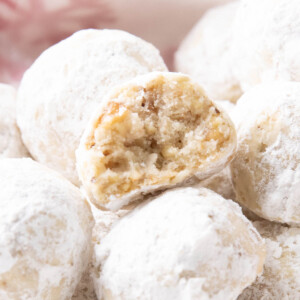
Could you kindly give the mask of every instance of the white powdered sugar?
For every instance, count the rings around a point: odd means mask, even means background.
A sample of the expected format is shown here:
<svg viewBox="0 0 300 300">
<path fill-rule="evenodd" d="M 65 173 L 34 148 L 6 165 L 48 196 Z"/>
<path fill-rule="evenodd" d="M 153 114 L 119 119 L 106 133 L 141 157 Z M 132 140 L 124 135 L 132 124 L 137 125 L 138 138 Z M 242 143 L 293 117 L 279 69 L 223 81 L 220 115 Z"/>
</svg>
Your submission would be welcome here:
<svg viewBox="0 0 300 300">
<path fill-rule="evenodd" d="M 157 49 L 150 44 L 128 33 L 117 30 L 94 30 L 90 29 L 77 32 L 70 37 L 44 51 L 41 55 L 26 72 L 22 79 L 18 95 L 17 108 L 17 121 L 22 133 L 22 137 L 31 154 L 35 159 L 60 172 L 75 184 L 79 184 L 75 166 L 75 151 L 79 144 L 80 138 L 90 116 L 99 105 L 107 91 L 114 86 L 126 81 L 138 75 L 154 71 L 166 71 L 167 69 Z"/>
<path fill-rule="evenodd" d="M 300 81 L 300 58 L 299 54 L 300 44 L 300 9 L 299 0 L 241 0 L 233 26 L 233 32 L 232 55 L 233 59 L 232 66 L 235 74 L 239 80 L 243 90 L 247 90 L 251 87 L 257 84 L 276 80 L 285 81 Z"/>
<path fill-rule="evenodd" d="M 98 272 L 95 279 L 99 299 L 123 300 L 198 299 L 209 299 L 232 300 L 237 298 L 244 288 L 251 284 L 262 270 L 265 254 L 264 244 L 261 238 L 250 222 L 243 216 L 238 205 L 206 189 L 182 188 L 168 191 L 155 198 L 142 203 L 114 224 L 112 228 L 100 244 L 95 247 L 95 268 Z"/>
<path fill-rule="evenodd" d="M 184 40 L 178 50 L 175 57 L 176 69 L 181 72 L 189 74 L 199 81 L 206 91 L 209 97 L 215 100 L 229 100 L 235 102 L 242 93 L 237 80 L 233 74 L 230 49 L 232 44 L 232 23 L 235 16 L 238 5 L 237 1 L 231 3 L 210 9 L 200 20 Z"/>
<path fill-rule="evenodd" d="M 93 223 L 92 215 L 88 205 L 83 198 L 79 190 L 59 174 L 27 158 L 21 159 L 0 159 L 0 187 L 1 193 L 0 202 L 0 300 L 13 299 L 27 300 L 32 299 L 57 300 L 70 299 L 86 267 L 90 257 L 91 234 Z"/>
<path fill-rule="evenodd" d="M 236 120 L 238 131 L 238 147 L 237 154 L 231 165 L 233 180 L 236 192 L 237 201 L 244 205 L 258 215 L 268 220 L 286 223 L 300 223 L 300 163 L 300 83 L 294 82 L 280 83 L 276 82 L 268 84 L 260 85 L 244 94 L 237 104 L 236 112 L 239 116 Z"/>
<path fill-rule="evenodd" d="M 123 216 L 132 210 L 136 204 L 127 207 L 115 213 L 114 212 L 101 210 L 97 208 L 91 203 L 89 202 L 91 209 L 95 222 L 93 229 L 92 238 L 92 244 L 93 250 L 98 247 L 102 240 L 108 233 L 112 227 L 115 222 L 119 220 L 119 218 Z M 97 271 L 94 267 L 96 264 L 94 257 L 96 257 L 92 254 L 88 267 L 86 271 L 83 275 L 77 287 L 75 292 L 72 297 L 72 300 L 98 300 L 95 291 L 97 289 L 97 281 L 95 281 L 95 289 L 93 279 L 96 275 Z M 84 195 L 85 191 L 81 189 Z"/>
<path fill-rule="evenodd" d="M 278 224 L 265 221 L 257 221 L 253 223 L 259 233 L 265 238 L 266 244 L 267 254 L 263 272 L 252 285 L 245 290 L 239 297 L 238 300 L 251 300 L 255 299 L 270 300 L 278 299 L 285 300 L 300 299 L 300 228 L 289 228 Z"/>
<path fill-rule="evenodd" d="M 204 187 L 209 189 L 215 192 L 220 195 L 226 199 L 236 200 L 235 199 L 235 192 L 232 183 L 230 168 L 229 167 L 225 167 L 222 171 L 202 181 L 194 186 L 192 187 L 198 188 L 202 188 Z"/>
<path fill-rule="evenodd" d="M 29 156 L 28 152 L 22 141 L 20 132 L 17 126 L 16 121 L 16 90 L 12 86 L 0 83 L 0 158 L 8 157 L 24 157 Z"/>
</svg>

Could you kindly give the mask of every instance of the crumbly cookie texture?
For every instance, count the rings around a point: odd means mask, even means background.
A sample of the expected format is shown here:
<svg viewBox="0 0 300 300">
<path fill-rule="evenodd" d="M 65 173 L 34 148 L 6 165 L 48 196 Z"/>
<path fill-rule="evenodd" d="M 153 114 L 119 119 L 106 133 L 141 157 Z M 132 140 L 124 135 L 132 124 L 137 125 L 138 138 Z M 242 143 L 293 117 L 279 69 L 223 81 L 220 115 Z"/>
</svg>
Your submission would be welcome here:
<svg viewBox="0 0 300 300">
<path fill-rule="evenodd" d="M 176 70 L 185 73 L 189 74 L 196 78 L 206 91 L 209 97 L 215 100 L 229 100 L 235 103 L 242 93 L 239 84 L 232 71 L 232 62 L 230 49 L 232 42 L 232 23 L 238 6 L 238 2 L 233 2 L 209 10 L 200 20 L 195 26 L 182 43 L 175 56 L 175 62 Z"/>
<path fill-rule="evenodd" d="M 235 200 L 235 192 L 232 183 L 230 168 L 229 166 L 226 166 L 222 171 L 206 179 L 201 181 L 194 186 L 196 188 L 200 188 L 205 187 L 212 190 L 217 193 L 224 197 L 226 199 L 230 199 Z M 219 110 L 223 110 L 231 117 L 233 113 L 235 110 L 235 104 L 226 100 L 216 100 L 215 103 L 218 107 Z"/>
<path fill-rule="evenodd" d="M 261 85 L 245 93 L 238 103 L 236 108 L 239 113 L 238 132 L 238 149 L 235 157 L 231 164 L 233 182 L 236 192 L 236 200 L 258 215 L 268 220 L 286 223 L 300 223 L 300 204 L 299 200 L 300 194 L 300 114 L 300 83 L 295 82 L 277 83 Z"/>
<path fill-rule="evenodd" d="M 99 299 L 122 300 L 138 300 L 195 299 L 230 300 L 236 299 L 243 289 L 252 283 L 257 275 L 261 273 L 265 256 L 265 247 L 262 239 L 250 222 L 242 214 L 238 205 L 228 200 L 207 189 L 182 188 L 167 191 L 156 198 L 144 202 L 118 221 L 95 250 L 98 274 L 96 281 L 96 290 Z"/>
<path fill-rule="evenodd" d="M 77 152 L 77 167 L 80 178 L 91 200 L 96 206 L 116 210 L 134 200 L 143 194 L 185 182 L 196 176 L 203 179 L 221 170 L 231 159 L 234 153 L 236 145 L 236 135 L 234 126 L 228 116 L 217 108 L 206 96 L 200 86 L 189 77 L 178 73 L 156 72 L 134 79 L 130 82 L 115 89 L 109 96 L 100 108 L 94 115 L 86 129 Z"/>
<path fill-rule="evenodd" d="M 0 84 L 0 158 L 11 158 L 24 157 L 29 156 L 29 154 L 21 139 L 21 135 L 16 123 L 16 90 L 12 86 L 5 84 Z"/>
<path fill-rule="evenodd" d="M 38 161 L 60 172 L 75 184 L 79 184 L 75 166 L 75 151 L 79 144 L 80 138 L 89 119 L 102 100 L 104 95 L 114 86 L 124 82 L 139 75 L 154 71 L 168 71 L 158 51 L 155 47 L 139 38 L 125 32 L 117 30 L 96 30 L 90 29 L 79 31 L 68 38 L 44 51 L 41 55 L 25 73 L 20 85 L 17 104 L 17 121 L 22 133 L 22 137 L 32 156 Z"/>
<path fill-rule="evenodd" d="M 233 37 L 231 46 L 233 59 L 232 67 L 236 76 L 239 80 L 244 91 L 260 83 L 264 83 L 276 80 L 285 81 L 300 81 L 300 59 L 299 55 L 300 39 L 300 6 L 298 0 L 242 0 L 236 14 L 236 18 L 233 24 Z"/>
<path fill-rule="evenodd" d="M 288 227 L 266 221 L 257 221 L 253 223 L 259 233 L 265 238 L 266 244 L 267 254 L 263 272 L 261 276 L 257 278 L 255 282 L 242 293 L 237 300 L 247 300 L 258 299 L 271 300 L 278 299 L 283 300 L 300 299 L 300 228 L 288 228 Z"/>
<path fill-rule="evenodd" d="M 89 261 L 93 219 L 89 206 L 85 201 L 79 189 L 72 184 L 59 174 L 27 158 L 17 159 L 0 159 L 0 293 L 1 300 L 15 299 L 22 300 L 36 299 L 47 300 L 53 300 L 70 299 Z"/>
</svg>

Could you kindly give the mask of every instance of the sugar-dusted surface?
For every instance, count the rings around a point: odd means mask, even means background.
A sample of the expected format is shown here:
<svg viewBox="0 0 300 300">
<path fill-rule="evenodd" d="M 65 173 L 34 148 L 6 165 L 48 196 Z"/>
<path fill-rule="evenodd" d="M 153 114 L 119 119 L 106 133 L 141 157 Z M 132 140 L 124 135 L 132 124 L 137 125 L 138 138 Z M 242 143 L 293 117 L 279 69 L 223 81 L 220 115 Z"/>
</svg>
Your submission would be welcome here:
<svg viewBox="0 0 300 300">
<path fill-rule="evenodd" d="M 232 43 L 233 61 L 232 67 L 244 91 L 260 83 L 268 82 L 276 80 L 285 81 L 300 81 L 300 60 L 299 56 L 300 42 L 300 6 L 298 0 L 241 0 L 233 26 L 233 41 Z"/>
<path fill-rule="evenodd" d="M 194 186 L 192 187 L 198 188 L 202 188 L 204 187 L 209 189 L 215 192 L 220 195 L 226 199 L 227 199 L 235 200 L 235 192 L 232 183 L 230 168 L 229 167 L 225 167 L 222 171 L 198 183 Z"/>
<path fill-rule="evenodd" d="M 92 212 L 95 222 L 93 229 L 92 238 L 92 242 L 93 252 L 87 269 L 76 288 L 76 290 L 72 297 L 72 300 L 97 300 L 96 292 L 98 283 L 97 282 L 97 273 L 98 271 L 96 267 L 97 263 L 96 254 L 95 256 L 94 251 L 101 244 L 103 239 L 108 233 L 111 229 L 114 224 L 122 217 L 131 211 L 137 204 L 131 205 L 124 208 L 115 213 L 115 212 L 101 210 L 97 208 L 91 203 L 89 203 L 91 207 Z M 85 193 L 83 189 L 83 193 Z"/>
<path fill-rule="evenodd" d="M 100 299 L 121 300 L 134 299 L 138 300 L 161 299 L 221 299 L 233 300 L 240 294 L 243 289 L 254 281 L 256 277 L 262 270 L 265 254 L 263 241 L 253 226 L 242 214 L 238 205 L 206 189 L 181 188 L 168 191 L 157 197 L 141 204 L 117 222 L 100 244 L 95 249 L 98 275 L 95 279 L 97 283 L 97 294 Z"/>
<path fill-rule="evenodd" d="M 114 86 L 130 79 L 138 75 L 154 71 L 167 71 L 166 67 L 157 49 L 150 44 L 128 33 L 117 30 L 82 30 L 63 41 L 47 49 L 26 72 L 22 80 L 18 94 L 17 109 L 17 121 L 22 133 L 23 140 L 33 157 L 42 163 L 60 172 L 75 184 L 79 184 L 75 166 L 75 151 L 79 144 L 79 140 L 88 121 L 94 111 L 102 101 L 105 94 Z"/>
<path fill-rule="evenodd" d="M 238 133 L 238 147 L 236 156 L 231 164 L 233 180 L 236 192 L 237 201 L 244 205 L 258 215 L 268 220 L 286 223 L 300 223 L 300 204 L 299 200 L 300 194 L 300 115 L 300 83 L 294 82 L 281 83 L 276 82 L 268 84 L 261 85 L 245 93 L 238 102 L 235 113 Z"/>
<path fill-rule="evenodd" d="M 0 187 L 1 193 L 0 202 L 0 300 L 13 299 L 27 300 L 32 299 L 55 300 L 67 299 L 71 297 L 87 265 L 89 259 L 93 219 L 88 205 L 83 198 L 79 190 L 59 174 L 27 158 L 20 159 L 0 159 Z"/>
<path fill-rule="evenodd" d="M 175 62 L 176 70 L 185 73 L 189 74 L 199 81 L 206 91 L 209 97 L 215 100 L 229 100 L 235 103 L 242 93 L 238 81 L 234 75 L 232 65 L 233 63 L 230 51 L 232 43 L 232 23 L 234 19 L 238 5 L 238 1 L 237 1 L 211 9 L 202 17 L 183 41 L 175 55 Z"/>
<path fill-rule="evenodd" d="M 271 300 L 278 299 L 283 300 L 300 299 L 300 228 L 290 228 L 279 224 L 266 221 L 257 221 L 253 223 L 256 228 L 263 238 L 265 238 L 267 254 L 263 272 L 261 276 L 239 296 L 238 300 L 249 300 L 258 299 Z"/>
</svg>

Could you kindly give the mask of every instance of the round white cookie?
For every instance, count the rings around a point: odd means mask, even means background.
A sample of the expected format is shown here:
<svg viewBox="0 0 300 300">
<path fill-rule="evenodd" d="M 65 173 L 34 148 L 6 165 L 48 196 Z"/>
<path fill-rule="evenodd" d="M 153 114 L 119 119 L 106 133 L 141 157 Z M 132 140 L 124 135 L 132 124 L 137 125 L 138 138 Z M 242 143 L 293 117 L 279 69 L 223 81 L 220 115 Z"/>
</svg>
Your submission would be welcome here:
<svg viewBox="0 0 300 300">
<path fill-rule="evenodd" d="M 236 200 L 258 215 L 268 220 L 286 223 L 300 223 L 300 163 L 300 83 L 294 82 L 281 83 L 277 82 L 258 86 L 245 93 L 239 101 L 236 108 L 239 114 L 238 135 L 238 149 L 235 157 L 231 164 L 233 182 L 236 192 Z"/>
<path fill-rule="evenodd" d="M 72 184 L 59 174 L 27 158 L 15 159 L 0 159 L 0 292 L 0 300 L 16 299 L 25 300 L 30 299 L 53 300 L 70 299 L 89 261 L 92 227 L 94 222 L 89 206 L 85 201 L 79 189 Z"/>
<path fill-rule="evenodd" d="M 196 176 L 203 179 L 221 170 L 231 159 L 234 153 L 236 145 L 236 135 L 234 126 L 226 113 L 218 109 L 213 102 L 208 99 L 200 86 L 189 77 L 178 73 L 154 72 L 135 79 L 115 89 L 109 96 L 92 118 L 86 129 L 77 152 L 77 168 L 79 176 L 91 200 L 96 206 L 116 210 L 134 200 L 147 193 L 186 182 Z"/>
<path fill-rule="evenodd" d="M 237 77 L 242 87 L 245 91 L 257 84 L 276 80 L 287 81 L 300 81 L 300 58 L 299 54 L 300 46 L 300 6 L 298 0 L 241 0 L 240 5 L 237 11 L 236 18 L 233 24 L 233 38 L 232 49 L 233 61 L 232 66 Z"/>
<path fill-rule="evenodd" d="M 90 29 L 79 31 L 68 38 L 46 50 L 25 73 L 20 85 L 17 106 L 17 121 L 22 133 L 23 140 L 33 157 L 38 161 L 60 172 L 75 184 L 79 184 L 75 166 L 75 151 L 79 144 L 80 138 L 89 118 L 102 100 L 107 91 L 116 85 L 126 81 L 138 75 L 154 71 L 166 71 L 167 69 L 157 49 L 150 44 L 128 33 L 117 30 L 94 30 Z"/>
<path fill-rule="evenodd" d="M 204 88 L 209 96 L 214 100 L 229 100 L 235 102 L 239 98 L 242 93 L 239 84 L 232 71 L 232 63 L 230 50 L 232 42 L 232 23 L 239 3 L 235 1 L 231 3 L 210 9 L 200 20 L 184 40 L 178 50 L 175 56 L 175 60 L 176 70 L 185 73 L 192 75 Z"/>
<path fill-rule="evenodd" d="M 261 273 L 265 256 L 265 248 L 262 239 L 250 222 L 242 214 L 238 205 L 228 200 L 207 189 L 181 188 L 168 191 L 155 198 L 143 203 L 118 221 L 103 240 L 95 249 L 96 267 L 98 274 L 96 281 L 96 291 L 99 299 L 108 300 L 166 300 L 188 299 L 235 300 L 242 290 L 254 281 L 257 275 Z"/>
<path fill-rule="evenodd" d="M 273 223 L 266 221 L 255 221 L 254 225 L 261 235 L 265 238 L 267 254 L 263 272 L 261 276 L 257 278 L 255 282 L 242 293 L 237 300 L 251 300 L 256 299 L 271 300 L 278 299 L 283 300 L 300 299 L 300 228 L 291 228 L 285 227 L 279 224 Z"/>
<path fill-rule="evenodd" d="M 16 121 L 16 90 L 12 86 L 5 84 L 0 83 L 0 159 L 5 157 L 9 158 L 18 157 L 24 157 L 29 155 L 27 150 L 22 141 L 20 132 L 17 126 Z"/>
</svg>

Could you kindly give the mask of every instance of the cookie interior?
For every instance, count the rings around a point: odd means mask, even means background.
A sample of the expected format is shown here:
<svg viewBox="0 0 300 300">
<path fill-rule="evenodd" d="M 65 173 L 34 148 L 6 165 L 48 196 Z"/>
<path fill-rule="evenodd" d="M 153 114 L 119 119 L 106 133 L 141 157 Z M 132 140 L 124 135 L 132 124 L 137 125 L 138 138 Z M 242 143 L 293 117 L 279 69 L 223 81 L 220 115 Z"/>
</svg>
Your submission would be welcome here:
<svg viewBox="0 0 300 300">
<path fill-rule="evenodd" d="M 120 89 L 111 97 L 94 122 L 92 130 L 85 140 L 84 148 L 86 165 L 82 177 L 88 182 L 89 188 L 95 199 L 102 204 L 109 202 L 112 198 L 119 197 L 146 187 L 164 186 L 178 183 L 206 169 L 208 165 L 219 159 L 232 145 L 232 138 L 234 129 L 230 122 L 205 95 L 202 89 L 185 76 L 170 79 L 161 75 L 143 85 L 129 85 Z"/>
</svg>

